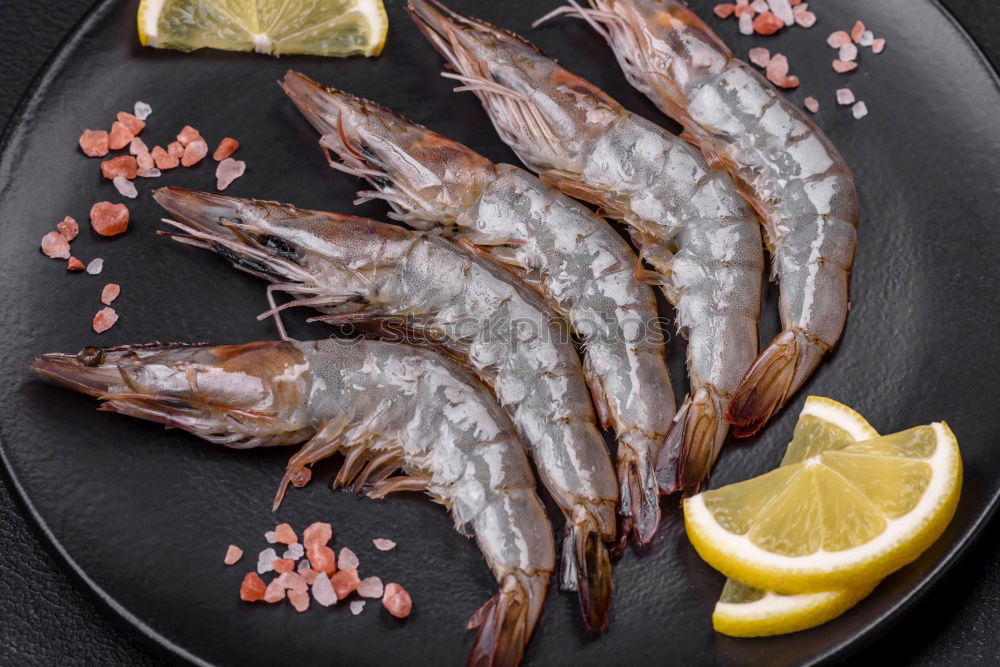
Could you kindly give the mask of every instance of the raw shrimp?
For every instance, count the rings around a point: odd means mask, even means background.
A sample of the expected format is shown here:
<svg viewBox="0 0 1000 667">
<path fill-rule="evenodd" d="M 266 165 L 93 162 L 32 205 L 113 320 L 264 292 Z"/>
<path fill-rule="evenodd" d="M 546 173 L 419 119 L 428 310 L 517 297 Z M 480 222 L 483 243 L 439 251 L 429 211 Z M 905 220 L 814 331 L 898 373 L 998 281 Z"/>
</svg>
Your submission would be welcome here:
<svg viewBox="0 0 1000 667">
<path fill-rule="evenodd" d="M 237 267 L 274 282 L 270 288 L 298 297 L 285 306 L 310 305 L 328 314 L 317 319 L 336 324 L 375 324 L 392 336 L 402 332 L 385 329 L 402 321 L 403 334 L 445 347 L 462 358 L 490 383 L 534 458 L 541 479 L 566 516 L 560 577 L 562 586 L 577 586 L 587 626 L 598 630 L 605 625 L 611 589 L 609 557 L 605 542 L 615 539 L 617 488 L 613 465 L 599 431 L 577 353 L 562 321 L 530 288 L 502 268 L 445 239 L 372 220 L 299 209 L 293 206 L 165 187 L 153 193 L 157 201 L 179 221 L 170 223 L 184 232 L 174 238 L 220 253 Z"/>
<path fill-rule="evenodd" d="M 604 212 L 629 224 L 642 258 L 656 270 L 642 275 L 660 286 L 677 309 L 678 326 L 689 338 L 688 361 L 691 394 L 681 407 L 661 451 L 658 474 L 662 490 L 696 486 L 709 471 L 729 430 L 724 415 L 733 392 L 757 352 L 757 325 L 763 257 L 758 222 L 727 174 L 710 169 L 697 149 L 659 127 L 627 111 L 599 89 L 557 65 L 524 39 L 424 0 L 410 0 L 409 10 L 424 34 L 458 72 L 454 76 L 479 97 L 504 141 L 543 179 L 571 195 L 600 205 Z"/>
<path fill-rule="evenodd" d="M 651 541 L 661 516 L 654 465 L 676 407 L 663 353 L 664 343 L 652 290 L 632 277 L 638 258 L 618 233 L 589 209 L 516 166 L 493 163 L 464 146 L 424 128 L 376 104 L 332 88 L 325 88 L 300 73 L 289 72 L 281 85 L 322 136 L 321 145 L 336 152 L 343 161 L 337 168 L 368 179 L 376 190 L 360 193 L 360 199 L 383 198 L 393 206 L 395 217 L 418 229 L 438 228 L 469 241 L 534 285 L 552 306 L 567 318 L 584 345 L 584 370 L 603 426 L 614 425 L 618 440 L 619 522 L 622 545 L 632 529 L 640 545 Z"/>
<path fill-rule="evenodd" d="M 431 351 L 398 344 L 360 340 L 328 340 L 316 342 L 261 342 L 222 346 L 161 344 L 86 349 L 78 354 L 47 354 L 31 363 L 31 369 L 58 384 L 103 400 L 102 409 L 178 427 L 208 441 L 237 449 L 306 443 L 290 460 L 280 494 L 289 480 L 300 486 L 309 479 L 308 465 L 339 451 L 346 457 L 333 485 L 350 484 L 377 499 L 396 491 L 423 491 L 448 509 L 460 534 L 474 537 L 499 584 L 500 591 L 471 617 L 470 627 L 479 627 L 469 664 L 515 664 L 520 658 L 541 611 L 555 558 L 551 529 L 535 489 L 530 467 L 511 421 L 496 404 L 488 389 L 458 364 Z"/>
<path fill-rule="evenodd" d="M 584 14 L 608 41 L 630 82 L 681 124 L 713 164 L 732 172 L 763 220 L 767 244 L 773 259 L 773 276 L 780 282 L 780 312 L 783 331 L 762 351 L 741 382 L 726 413 L 738 437 L 756 433 L 795 393 L 841 336 L 849 306 L 849 276 L 856 248 L 857 200 L 852 174 L 842 156 L 809 117 L 747 64 L 735 58 L 719 38 L 679 0 L 589 0 L 594 9 L 566 8 L 570 13 Z"/>
</svg>

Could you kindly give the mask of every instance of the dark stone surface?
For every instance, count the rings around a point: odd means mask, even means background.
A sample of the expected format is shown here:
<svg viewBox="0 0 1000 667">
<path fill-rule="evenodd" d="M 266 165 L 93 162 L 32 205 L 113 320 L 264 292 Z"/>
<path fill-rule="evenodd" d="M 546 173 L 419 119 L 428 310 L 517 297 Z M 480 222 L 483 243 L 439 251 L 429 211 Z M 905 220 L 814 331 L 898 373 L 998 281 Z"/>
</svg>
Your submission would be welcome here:
<svg viewBox="0 0 1000 667">
<path fill-rule="evenodd" d="M 110 664 L 155 665 L 165 662 L 156 651 L 114 620 L 107 610 L 60 568 L 39 541 L 5 486 L 0 485 L 0 662 L 7 664 Z M 886 664 L 994 664 L 1000 652 L 1000 526 L 996 520 L 956 568 L 946 575 L 919 604 L 868 649 L 865 658 L 880 659 Z M 0 124 L 5 123 L 25 89 L 53 49 L 90 4 L 88 0 L 34 0 L 30 3 L 0 1 Z M 992 0 L 946 0 L 946 4 L 980 44 L 995 65 L 1000 63 L 1000 7 Z"/>
</svg>

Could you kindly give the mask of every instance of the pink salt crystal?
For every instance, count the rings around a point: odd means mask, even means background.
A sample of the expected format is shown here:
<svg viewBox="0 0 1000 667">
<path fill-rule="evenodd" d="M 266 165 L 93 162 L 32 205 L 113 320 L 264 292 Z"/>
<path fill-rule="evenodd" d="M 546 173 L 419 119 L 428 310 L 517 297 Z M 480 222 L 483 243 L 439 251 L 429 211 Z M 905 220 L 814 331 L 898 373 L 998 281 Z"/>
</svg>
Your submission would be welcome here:
<svg viewBox="0 0 1000 667">
<path fill-rule="evenodd" d="M 865 30 L 862 35 L 858 43 L 861 46 L 871 46 L 874 40 L 874 36 L 871 30 Z"/>
<path fill-rule="evenodd" d="M 836 98 L 839 105 L 847 105 L 855 103 L 855 97 L 852 91 L 847 88 L 836 89 Z"/>
<path fill-rule="evenodd" d="M 786 76 L 783 80 L 779 85 L 782 89 L 790 89 L 797 88 L 800 83 L 799 78 L 793 75 L 791 76 Z"/>
<path fill-rule="evenodd" d="M 361 614 L 366 603 L 365 601 L 361 600 L 355 600 L 350 603 L 350 608 L 352 615 L 356 616 Z"/>
<path fill-rule="evenodd" d="M 236 563 L 242 558 L 243 550 L 234 545 L 229 545 L 224 560 L 225 565 L 230 566 Z M 102 302 L 109 304 L 114 298 L 113 296 L 111 300 L 105 301 L 102 293 Z M 105 286 L 105 293 L 106 291 L 111 285 Z"/>
<path fill-rule="evenodd" d="M 331 540 L 333 535 L 332 531 L 332 527 L 330 523 L 322 522 L 315 522 L 304 529 L 303 536 L 303 542 L 307 547 L 310 545 L 325 545 Z"/>
<path fill-rule="evenodd" d="M 137 176 L 144 178 L 155 178 L 161 176 L 161 171 L 156 168 L 141 168 L 137 170 Z"/>
<path fill-rule="evenodd" d="M 72 271 L 81 271 L 85 269 L 85 266 L 82 261 L 72 255 L 67 262 L 67 270 Z"/>
<path fill-rule="evenodd" d="M 111 180 L 120 175 L 129 180 L 135 179 L 138 166 L 135 157 L 130 155 L 123 155 L 112 159 L 101 162 L 101 171 L 104 178 Z"/>
<path fill-rule="evenodd" d="M 387 551 L 391 550 L 396 547 L 396 543 L 390 539 L 382 538 L 376 538 L 372 540 L 374 545 L 378 550 L 383 551 Z"/>
<path fill-rule="evenodd" d="M 310 565 L 310 567 L 318 572 L 325 572 L 328 574 L 332 574 L 337 571 L 337 561 L 334 552 L 330 547 L 323 545 L 309 545 L 306 550 Z"/>
<path fill-rule="evenodd" d="M 103 333 L 112 327 L 118 321 L 118 316 L 114 309 L 106 307 L 99 311 L 95 316 L 92 323 L 93 329 L 96 333 Z"/>
<path fill-rule="evenodd" d="M 750 49 L 749 48 L 748 57 L 750 62 L 762 68 L 766 68 L 771 57 L 768 49 L 760 47 L 755 47 Z"/>
<path fill-rule="evenodd" d="M 381 598 L 384 590 L 383 584 L 380 578 L 376 576 L 372 576 L 362 580 L 357 589 L 358 594 L 362 597 L 369 598 Z"/>
<path fill-rule="evenodd" d="M 107 154 L 109 150 L 109 136 L 107 131 L 88 130 L 83 131 L 78 141 L 81 150 L 89 157 L 101 157 Z"/>
<path fill-rule="evenodd" d="M 757 13 L 761 13 L 769 10 L 769 8 L 767 0 L 751 0 L 750 7 Z"/>
<path fill-rule="evenodd" d="M 814 114 L 818 112 L 819 108 L 819 101 L 810 96 L 804 99 L 803 103 L 805 108 Z"/>
<path fill-rule="evenodd" d="M 70 216 L 65 216 L 63 220 L 57 224 L 57 228 L 60 234 L 64 236 L 68 242 L 75 239 L 79 232 L 79 227 L 75 219 Z"/>
<path fill-rule="evenodd" d="M 121 289 L 119 285 L 114 283 L 108 283 L 103 288 L 101 296 L 101 302 L 105 305 L 110 305 L 120 294 Z M 231 545 L 227 554 L 227 560 L 234 551 L 240 552 L 236 555 L 237 561 L 243 552 L 237 547 Z"/>
<path fill-rule="evenodd" d="M 276 559 L 277 561 L 277 556 L 273 548 L 268 548 L 261 551 L 258 556 L 257 571 L 260 575 L 274 570 L 273 564 Z"/>
<path fill-rule="evenodd" d="M 287 596 L 293 607 L 300 613 L 304 612 L 308 609 L 310 600 L 308 592 L 297 590 L 292 590 L 288 592 Z"/>
<path fill-rule="evenodd" d="M 275 527 L 274 535 L 276 542 L 288 545 L 298 542 L 298 538 L 295 532 L 288 523 L 281 523 Z"/>
<path fill-rule="evenodd" d="M 227 137 L 221 141 L 213 154 L 213 159 L 217 161 L 221 161 L 231 156 L 240 146 L 239 142 L 235 138 Z"/>
<path fill-rule="evenodd" d="M 807 11 L 803 11 L 795 14 L 795 23 L 804 28 L 809 28 L 816 24 L 817 18 L 813 12 Z M 799 6 L 805 6 L 804 4 Z"/>
<path fill-rule="evenodd" d="M 275 603 L 280 601 L 286 597 L 286 589 L 276 580 L 274 580 L 267 585 L 263 598 L 265 602 L 271 603 Z"/>
<path fill-rule="evenodd" d="M 152 112 L 152 107 L 147 103 L 140 101 L 135 102 L 133 112 L 136 117 L 141 120 L 146 120 Z"/>
<path fill-rule="evenodd" d="M 838 56 L 840 60 L 847 61 L 852 61 L 856 59 L 858 54 L 858 50 L 856 45 L 851 42 L 840 47 Z"/>
<path fill-rule="evenodd" d="M 293 560 L 299 560 L 304 554 L 304 548 L 302 544 L 298 543 L 290 544 L 282 556 L 282 558 L 289 558 Z"/>
<path fill-rule="evenodd" d="M 359 559 L 351 549 L 345 547 L 339 552 L 338 563 L 341 568 L 348 569 L 357 569 L 359 566 Z"/>
<path fill-rule="evenodd" d="M 786 26 L 791 26 L 794 22 L 794 16 L 792 8 L 788 0 L 767 0 L 771 12 L 778 18 L 783 21 Z"/>
<path fill-rule="evenodd" d="M 148 149 L 145 143 L 144 143 L 140 138 L 136 137 L 131 140 L 129 147 L 130 154 L 137 156 L 145 153 L 148 154 Z"/>
<path fill-rule="evenodd" d="M 123 196 L 129 198 L 136 198 L 138 193 L 134 184 L 123 176 L 119 175 L 113 179 L 113 184 L 119 193 Z"/>
<path fill-rule="evenodd" d="M 101 236 L 113 236 L 127 231 L 129 220 L 129 210 L 124 204 L 115 204 L 106 201 L 93 204 L 90 213 L 90 223 L 93 230 Z"/>
<path fill-rule="evenodd" d="M 324 573 L 318 573 L 315 577 L 311 590 L 313 597 L 317 603 L 325 607 L 329 606 L 336 603 L 338 599 L 328 576 Z"/>
<path fill-rule="evenodd" d="M 737 0 L 734 13 L 738 18 L 748 14 L 752 20 L 754 13 L 754 11 L 750 5 L 748 0 Z"/>
<path fill-rule="evenodd" d="M 771 35 L 775 33 L 784 26 L 784 22 L 769 11 L 765 11 L 757 16 L 752 23 L 753 28 L 758 34 L 765 35 Z"/>
<path fill-rule="evenodd" d="M 179 164 L 179 159 L 175 156 L 169 153 L 159 146 L 154 146 L 151 152 L 151 157 L 153 158 L 156 168 L 163 170 L 167 170 L 177 167 Z"/>
<path fill-rule="evenodd" d="M 846 73 L 852 71 L 858 67 L 857 62 L 853 61 L 846 61 L 835 59 L 833 62 L 833 68 L 836 72 L 841 73 Z"/>
<path fill-rule="evenodd" d="M 322 575 L 326 576 L 325 573 L 320 573 L 310 568 L 308 560 L 304 560 L 300 561 L 300 566 L 298 570 L 308 585 L 313 585 L 321 574 Z"/>
<path fill-rule="evenodd" d="M 303 577 L 297 572 L 288 572 L 282 573 L 275 580 L 285 588 L 293 590 L 306 591 L 308 587 L 307 583 Z"/>
<path fill-rule="evenodd" d="M 147 170 L 155 168 L 155 162 L 151 154 L 148 152 L 143 152 L 136 155 L 137 166 L 137 175 L 141 175 L 138 172 L 143 170 Z"/>
<path fill-rule="evenodd" d="M 186 125 L 176 137 L 177 141 L 183 146 L 186 146 L 193 141 L 201 139 L 200 132 L 196 129 L 189 125 Z"/>
<path fill-rule="evenodd" d="M 86 272 L 90 275 L 98 275 L 102 272 L 104 260 L 101 258 L 95 258 L 88 263 L 86 267 Z"/>
<path fill-rule="evenodd" d="M 879 54 L 885 49 L 886 39 L 882 38 L 875 38 L 872 42 L 871 49 L 874 54 Z"/>
<path fill-rule="evenodd" d="M 139 134 L 144 128 L 146 124 L 143 120 L 134 115 L 124 111 L 121 111 L 116 114 L 117 121 L 125 125 L 132 134 L 135 135 Z"/>
<path fill-rule="evenodd" d="M 721 19 L 729 18 L 735 11 L 736 5 L 728 3 L 716 5 L 713 9 L 714 14 Z"/>
<path fill-rule="evenodd" d="M 247 602 L 255 602 L 263 599 L 266 591 L 266 586 L 262 579 L 254 572 L 248 572 L 245 576 L 241 584 L 240 591 L 240 599 Z"/>
<path fill-rule="evenodd" d="M 739 18 L 739 32 L 744 35 L 750 35 L 754 32 L 752 12 L 742 14 Z"/>
<path fill-rule="evenodd" d="M 70 256 L 70 248 L 69 243 L 65 237 L 59 232 L 54 231 L 46 233 L 42 238 L 41 243 L 42 252 L 49 257 L 55 259 L 68 259 Z"/>
<path fill-rule="evenodd" d="M 850 35 L 846 31 L 840 30 L 842 31 L 837 31 L 830 34 L 827 39 L 827 44 L 832 48 L 839 48 L 845 44 L 850 43 L 851 39 Z"/>
<path fill-rule="evenodd" d="M 331 578 L 331 583 L 338 599 L 343 599 L 355 590 L 361 582 L 356 570 L 352 569 L 339 569 Z"/>
<path fill-rule="evenodd" d="M 217 185 L 217 189 L 221 191 L 226 189 L 231 183 L 245 173 L 246 165 L 244 161 L 236 160 L 229 158 L 224 158 L 218 165 L 216 171 Z"/>
<path fill-rule="evenodd" d="M 790 4 L 793 8 L 802 4 L 802 0 L 790 0 Z"/>
<path fill-rule="evenodd" d="M 272 565 L 274 571 L 281 574 L 290 573 L 293 571 L 295 565 L 295 561 L 291 559 L 280 558 L 275 560 Z"/>
<path fill-rule="evenodd" d="M 774 54 L 771 58 L 766 69 L 766 75 L 767 79 L 776 85 L 781 85 L 784 81 L 787 75 L 789 67 L 786 57 L 782 54 Z"/>
<path fill-rule="evenodd" d="M 196 164 L 204 158 L 208 152 L 208 146 L 206 142 L 200 138 L 192 141 L 186 145 L 183 155 L 181 159 L 181 164 L 185 167 L 190 167 Z"/>
<path fill-rule="evenodd" d="M 850 35 L 853 42 L 858 43 L 861 39 L 865 31 L 865 26 L 863 22 L 858 19 L 852 28 Z"/>
<path fill-rule="evenodd" d="M 179 159 L 183 156 L 184 152 L 184 145 L 177 141 L 175 141 L 168 144 L 167 151 L 170 155 Z"/>
<path fill-rule="evenodd" d="M 390 614 L 398 618 L 404 618 L 411 614 L 412 608 L 412 602 L 409 594 L 402 586 L 397 583 L 388 583 L 385 588 L 382 600 L 383 605 Z"/>
<path fill-rule="evenodd" d="M 127 126 L 119 121 L 115 121 L 112 126 L 109 136 L 109 148 L 112 150 L 118 150 L 130 144 L 134 136 Z"/>
<path fill-rule="evenodd" d="M 264 535 L 265 539 L 269 544 L 273 544 L 277 541 L 276 538 L 276 531 L 267 531 Z"/>
<path fill-rule="evenodd" d="M 866 105 L 864 101 L 859 101 L 854 104 L 851 109 L 852 113 L 855 119 L 860 119 L 868 114 L 868 110 Z"/>
</svg>

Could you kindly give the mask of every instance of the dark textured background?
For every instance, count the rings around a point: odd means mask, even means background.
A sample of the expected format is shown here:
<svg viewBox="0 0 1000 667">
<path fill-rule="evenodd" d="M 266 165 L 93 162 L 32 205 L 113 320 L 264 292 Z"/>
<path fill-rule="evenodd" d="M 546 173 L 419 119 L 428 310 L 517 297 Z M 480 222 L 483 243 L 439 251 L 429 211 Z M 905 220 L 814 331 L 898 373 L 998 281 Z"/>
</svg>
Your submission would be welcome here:
<svg viewBox="0 0 1000 667">
<path fill-rule="evenodd" d="M 165 662 L 154 650 L 114 621 L 61 570 L 37 540 L 5 487 L 0 484 L 0 664 L 108 664 L 159 665 Z M 918 606 L 871 646 L 864 657 L 890 664 L 996 664 L 1000 652 L 1000 523 L 996 519 L 979 542 Z M 0 125 L 5 125 L 18 101 L 55 46 L 89 7 L 91 0 L 33 0 L 29 2 L 0 1 Z M 1000 5 L 994 0 L 943 0 L 979 43 L 996 67 L 1000 62 Z"/>
</svg>

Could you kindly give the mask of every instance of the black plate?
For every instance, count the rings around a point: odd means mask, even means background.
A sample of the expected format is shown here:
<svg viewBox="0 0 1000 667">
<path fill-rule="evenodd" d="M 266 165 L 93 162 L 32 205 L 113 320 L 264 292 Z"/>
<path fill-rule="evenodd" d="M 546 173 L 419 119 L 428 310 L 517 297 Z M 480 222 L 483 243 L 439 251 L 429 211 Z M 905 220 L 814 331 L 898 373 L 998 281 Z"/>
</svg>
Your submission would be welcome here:
<svg viewBox="0 0 1000 667">
<path fill-rule="evenodd" d="M 239 138 L 249 171 L 228 192 L 380 217 L 383 206 L 351 207 L 356 181 L 328 170 L 309 129 L 274 83 L 289 66 L 387 105 L 502 162 L 515 159 L 497 140 L 475 97 L 451 94 L 437 55 L 424 43 L 396 0 L 388 0 L 391 28 L 385 52 L 379 59 L 343 61 L 206 52 L 189 55 L 139 48 L 134 32 L 135 2 L 101 2 L 57 51 L 10 126 L 0 164 L 5 292 L 0 421 L 5 468 L 25 507 L 69 567 L 122 618 L 171 652 L 195 662 L 314 664 L 461 663 L 472 642 L 464 621 L 496 588 L 474 545 L 453 532 L 444 511 L 414 494 L 377 503 L 327 489 L 328 467 L 309 488 L 292 491 L 276 517 L 268 507 L 287 452 L 230 452 L 154 425 L 94 411 L 94 401 L 35 381 L 25 367 L 41 351 L 74 351 L 85 345 L 167 340 L 235 342 L 275 337 L 273 326 L 253 319 L 264 307 L 262 285 L 203 252 L 178 246 L 154 235 L 160 213 L 148 191 L 166 183 L 212 189 L 214 162 L 140 182 L 129 233 L 111 240 L 99 238 L 85 224 L 91 202 L 122 199 L 75 147 L 81 129 L 107 127 L 116 112 L 144 99 L 155 107 L 143 140 L 164 145 L 186 122 L 197 126 L 213 145 L 226 134 Z M 675 500 L 667 502 L 665 525 L 648 554 L 628 553 L 617 566 L 612 627 L 596 641 L 583 635 L 574 597 L 553 592 L 526 657 L 529 664 L 716 663 L 793 663 L 823 659 L 861 644 L 913 602 L 965 548 L 998 504 L 1000 459 L 993 401 L 1000 362 L 995 352 L 1000 231 L 996 225 L 1000 123 L 997 79 L 968 36 L 930 0 L 843 0 L 814 6 L 820 22 L 811 30 L 794 29 L 766 42 L 735 35 L 735 21 L 709 20 L 738 53 L 759 42 L 786 53 L 804 85 L 791 96 L 815 95 L 824 106 L 816 118 L 845 155 L 859 184 L 862 216 L 853 284 L 854 303 L 842 344 L 783 415 L 758 439 L 728 446 L 711 481 L 713 487 L 762 473 L 777 464 L 805 394 L 829 395 L 856 408 L 884 433 L 944 418 L 959 436 L 966 468 L 962 500 L 949 530 L 920 560 L 891 577 L 855 609 L 818 629 L 772 639 L 736 640 L 713 633 L 709 618 L 723 578 L 699 560 L 684 536 Z M 357 618 L 342 605 L 298 615 L 289 606 L 244 608 L 235 591 L 276 519 L 300 526 L 315 520 L 332 520 L 336 542 L 359 552 L 363 572 L 402 582 L 412 591 L 416 610 L 405 623 L 391 618 L 374 602 Z M 648 102 L 626 85 L 604 44 L 580 22 L 563 21 L 531 32 L 529 23 L 557 3 L 455 1 L 455 8 L 519 31 L 637 112 L 665 123 Z M 882 56 L 863 52 L 858 73 L 835 75 L 824 37 L 860 18 L 889 43 Z M 83 259 L 107 258 L 101 277 L 72 274 L 37 252 L 39 238 L 67 213 L 84 223 L 72 251 Z M 100 337 L 89 328 L 104 282 L 120 282 L 119 325 Z M 872 111 L 860 122 L 832 101 L 834 88 L 848 84 Z M 225 568 L 220 560 L 231 541 L 249 552 L 239 567 Z M 679 392 L 683 392 L 683 346 L 678 340 L 669 353 Z M 323 337 L 327 331 L 292 317 L 292 336 Z M 767 339 L 777 329 L 773 289 L 761 327 Z M 399 541 L 396 551 L 379 553 L 369 541 L 379 535 Z M 696 4 L 705 17 L 714 2 Z"/>
</svg>

